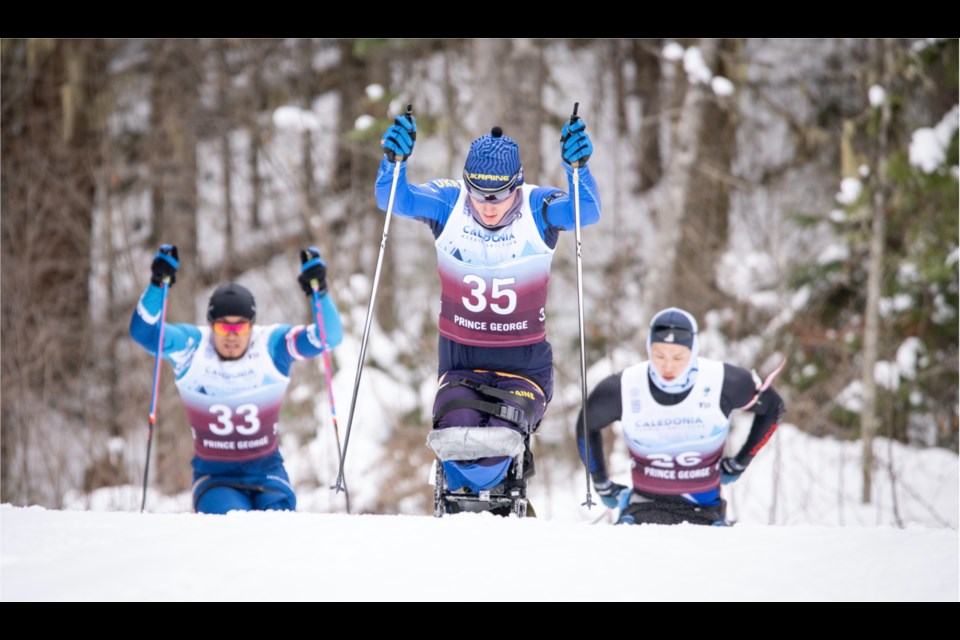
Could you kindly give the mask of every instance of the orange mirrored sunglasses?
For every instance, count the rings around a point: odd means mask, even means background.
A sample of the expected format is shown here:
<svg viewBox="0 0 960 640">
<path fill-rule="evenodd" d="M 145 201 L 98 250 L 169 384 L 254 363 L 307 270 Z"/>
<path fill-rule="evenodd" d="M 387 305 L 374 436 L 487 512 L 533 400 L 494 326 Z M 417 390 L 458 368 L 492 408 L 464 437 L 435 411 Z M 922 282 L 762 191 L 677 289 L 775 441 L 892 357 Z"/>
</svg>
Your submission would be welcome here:
<svg viewBox="0 0 960 640">
<path fill-rule="evenodd" d="M 215 333 L 221 336 L 226 336 L 232 333 L 239 335 L 245 335 L 249 333 L 251 329 L 251 323 L 249 322 L 234 323 L 218 322 L 213 322 L 213 329 Z"/>
</svg>

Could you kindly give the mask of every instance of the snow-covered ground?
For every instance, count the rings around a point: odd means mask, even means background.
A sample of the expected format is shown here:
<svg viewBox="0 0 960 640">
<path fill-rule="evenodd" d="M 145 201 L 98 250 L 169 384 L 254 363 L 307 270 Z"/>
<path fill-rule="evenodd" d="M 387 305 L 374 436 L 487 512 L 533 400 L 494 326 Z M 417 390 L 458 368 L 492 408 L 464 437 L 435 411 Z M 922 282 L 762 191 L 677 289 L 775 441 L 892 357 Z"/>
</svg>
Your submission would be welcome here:
<svg viewBox="0 0 960 640">
<path fill-rule="evenodd" d="M 505 519 L 483 514 L 464 514 L 439 519 L 422 515 L 345 515 L 342 501 L 323 486 L 303 495 L 297 513 L 233 513 L 225 516 L 193 515 L 188 495 L 169 497 L 150 491 L 146 514 L 139 514 L 139 486 L 101 489 L 66 511 L 0 506 L 0 600 L 41 600 L 590 600 L 924 600 L 957 601 L 960 596 L 960 537 L 957 530 L 958 494 L 957 455 L 943 450 L 912 448 L 880 439 L 873 503 L 860 505 L 859 443 L 815 438 L 785 424 L 738 482 L 724 489 L 736 527 L 610 526 L 613 514 L 599 505 L 589 512 L 579 506 L 584 497 L 583 474 L 561 474 L 544 459 L 529 488 L 538 519 Z M 358 491 L 365 485 L 367 461 L 361 456 L 354 460 L 351 486 Z M 627 482 L 626 458 L 615 448 L 610 465 L 615 479 Z"/>
<path fill-rule="evenodd" d="M 465 514 L 439 519 L 426 516 L 389 516 L 262 512 L 209 515 L 72 512 L 4 506 L 0 509 L 2 549 L 0 597 L 4 601 L 120 600 L 233 601 L 294 600 L 507 601 L 813 600 L 958 601 L 958 534 L 955 530 L 918 527 L 781 527 L 743 524 L 730 528 L 649 525 L 625 527 L 499 518 L 485 514 Z"/>
</svg>

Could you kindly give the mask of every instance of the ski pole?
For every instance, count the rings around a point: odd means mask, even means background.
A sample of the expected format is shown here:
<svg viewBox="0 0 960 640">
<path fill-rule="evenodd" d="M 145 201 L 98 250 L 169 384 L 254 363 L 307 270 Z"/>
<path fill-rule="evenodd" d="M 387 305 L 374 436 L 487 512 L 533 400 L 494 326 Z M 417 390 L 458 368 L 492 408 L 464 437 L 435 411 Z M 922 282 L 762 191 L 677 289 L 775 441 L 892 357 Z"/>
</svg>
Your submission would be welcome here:
<svg viewBox="0 0 960 640">
<path fill-rule="evenodd" d="M 314 279 L 310 282 L 313 292 L 313 298 L 315 321 L 320 337 L 323 348 L 324 375 L 328 393 L 331 417 L 336 439 L 338 463 L 342 456 L 338 423 L 336 414 L 332 381 L 332 369 L 321 306 L 318 280 Z M 345 494 L 346 508 L 347 513 L 350 513 L 349 493 L 344 483 L 343 488 Z"/>
<path fill-rule="evenodd" d="M 765 378 L 762 382 L 755 370 L 751 371 L 757 389 L 757 393 L 748 403 L 737 410 L 747 410 L 759 401 L 759 399 L 763 392 L 772 385 L 773 381 L 782 371 L 786 363 L 785 357 L 778 366 Z"/>
<path fill-rule="evenodd" d="M 584 437 L 584 447 L 586 490 L 586 501 L 582 504 L 592 509 L 593 504 L 590 489 L 590 460 L 589 437 L 586 424 L 587 400 L 587 390 L 585 348 L 585 338 L 583 304 L 581 227 L 579 186 L 579 170 L 580 160 L 573 162 L 573 177 L 575 221 L 576 256 L 577 276 L 578 310 L 580 349 L 580 359 L 582 402 L 582 426 Z M 580 103 L 576 102 L 570 120 L 571 125 L 579 119 L 577 112 Z"/>
<path fill-rule="evenodd" d="M 143 482 L 141 513 L 144 512 L 146 499 L 153 432 L 156 419 L 157 402 L 159 393 L 159 384 L 162 360 L 162 353 L 164 341 L 165 325 L 165 319 L 167 308 L 168 293 L 170 284 L 170 276 L 164 276 L 163 281 L 163 291 L 160 321 L 160 327 L 154 374 L 154 378 L 148 428 L 146 459 Z"/>
<path fill-rule="evenodd" d="M 395 164 L 383 231 L 371 294 L 367 312 L 361 344 L 347 425 L 336 484 L 331 488 L 338 492 L 347 490 L 344 483 L 344 468 L 355 411 L 365 354 L 382 266 L 384 254 L 387 242 L 392 213 L 403 156 L 394 156 Z M 409 117 L 413 114 L 412 104 L 408 104 L 405 116 Z M 415 132 L 410 136 L 415 139 Z"/>
</svg>

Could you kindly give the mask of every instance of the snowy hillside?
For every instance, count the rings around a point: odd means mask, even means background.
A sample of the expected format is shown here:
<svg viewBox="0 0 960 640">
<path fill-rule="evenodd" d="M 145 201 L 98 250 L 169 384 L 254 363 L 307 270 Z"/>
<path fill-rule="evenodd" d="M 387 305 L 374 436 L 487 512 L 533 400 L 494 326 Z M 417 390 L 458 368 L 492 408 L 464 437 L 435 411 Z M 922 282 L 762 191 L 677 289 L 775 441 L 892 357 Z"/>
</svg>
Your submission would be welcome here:
<svg viewBox="0 0 960 640">
<path fill-rule="evenodd" d="M 150 491 L 147 514 L 139 514 L 139 486 L 119 487 L 73 498 L 70 511 L 0 507 L 0 600 L 43 600 L 494 600 L 507 599 L 613 601 L 624 600 L 923 600 L 957 601 L 960 596 L 957 455 L 937 449 L 917 449 L 882 441 L 876 452 L 880 463 L 873 505 L 859 504 L 859 443 L 817 439 L 785 424 L 739 482 L 724 488 L 736 526 L 724 529 L 689 526 L 610 527 L 612 513 L 600 506 L 588 512 L 580 506 L 584 496 L 583 475 L 545 460 L 529 488 L 540 518 L 521 520 L 466 514 L 439 519 L 417 515 L 345 515 L 342 503 L 324 484 L 302 494 L 298 513 L 235 513 L 224 516 L 192 515 L 188 494 L 168 498 Z M 351 461 L 353 491 L 360 496 L 373 490 L 373 460 L 360 455 Z M 625 453 L 615 447 L 610 468 L 622 482 L 628 478 Z M 294 457 L 292 466 L 300 474 L 318 468 Z M 430 493 L 424 469 L 423 492 Z M 701 577 L 708 566 L 711 579 Z"/>
<path fill-rule="evenodd" d="M 739 481 L 724 488 L 724 495 L 729 502 L 728 518 L 742 524 L 775 525 L 855 526 L 878 525 L 944 527 L 956 530 L 960 527 L 960 460 L 956 454 L 937 448 L 917 448 L 879 438 L 875 450 L 878 466 L 871 505 L 861 504 L 861 443 L 813 437 L 788 424 L 782 425 Z M 530 496 L 540 518 L 573 523 L 591 521 L 603 516 L 596 509 L 589 514 L 579 508 L 585 496 L 583 467 L 572 468 L 543 452 L 545 443 L 571 436 L 565 433 L 540 435 L 537 474 L 529 481 Z M 343 513 L 343 500 L 328 489 L 336 476 L 337 460 L 332 442 L 313 441 L 310 447 L 301 448 L 295 437 L 284 440 L 282 446 L 294 484 L 298 487 L 298 511 L 322 513 Z M 359 430 L 349 453 L 346 475 L 354 512 L 377 512 L 368 505 L 389 479 L 384 474 L 373 434 Z M 141 503 L 141 486 L 130 485 L 97 490 L 91 495 L 71 491 L 66 501 L 67 509 L 103 511 L 138 511 Z M 399 513 L 410 515 L 429 514 L 433 488 L 429 486 L 430 468 L 426 463 L 413 481 L 413 492 L 421 499 L 400 503 Z M 190 495 L 165 496 L 151 489 L 147 501 L 147 512 L 189 512 L 192 508 Z M 629 457 L 618 433 L 610 460 L 612 478 L 629 485 Z M 750 425 L 735 419 L 729 445 L 738 448 Z M 613 437 L 620 427 L 615 424 L 606 437 Z M 375 411 L 377 405 L 368 402 L 365 412 Z M 385 385 L 383 397 L 391 397 Z"/>
<path fill-rule="evenodd" d="M 488 515 L 464 514 L 442 519 L 408 516 L 360 516 L 257 512 L 216 515 L 62 512 L 4 506 L 0 510 L 2 550 L 0 597 L 3 601 L 120 600 L 254 601 L 268 600 L 533 601 L 797 600 L 958 601 L 958 534 L 954 530 L 917 527 L 776 527 L 740 524 L 732 528 L 650 525 L 623 527 L 498 518 Z"/>
</svg>

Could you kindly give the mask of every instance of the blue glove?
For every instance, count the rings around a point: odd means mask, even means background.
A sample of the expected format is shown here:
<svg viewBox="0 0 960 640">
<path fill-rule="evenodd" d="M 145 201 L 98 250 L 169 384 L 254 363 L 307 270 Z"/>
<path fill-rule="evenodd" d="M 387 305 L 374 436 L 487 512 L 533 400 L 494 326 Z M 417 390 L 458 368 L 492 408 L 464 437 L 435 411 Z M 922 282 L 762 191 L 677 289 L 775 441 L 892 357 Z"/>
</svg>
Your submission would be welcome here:
<svg viewBox="0 0 960 640">
<path fill-rule="evenodd" d="M 601 483 L 594 482 L 595 491 L 600 497 L 604 505 L 612 509 L 617 508 L 619 504 L 619 499 L 621 492 L 630 490 L 623 485 L 608 480 Z"/>
<path fill-rule="evenodd" d="M 396 162 L 396 156 L 409 157 L 412 153 L 416 138 L 416 121 L 413 115 L 402 115 L 396 117 L 393 125 L 387 129 L 381 140 L 381 144 L 387 157 L 390 162 Z"/>
<path fill-rule="evenodd" d="M 169 285 L 172 286 L 176 280 L 176 275 L 179 264 L 177 246 L 169 244 L 165 244 L 160 246 L 158 253 L 154 257 L 151 267 L 151 283 L 156 286 L 162 286 L 164 278 L 169 277 Z"/>
<path fill-rule="evenodd" d="M 301 287 L 308 297 L 313 295 L 313 282 L 317 282 L 317 290 L 320 295 L 327 293 L 326 271 L 327 271 L 325 263 L 320 257 L 319 250 L 315 247 L 311 247 L 300 252 L 301 266 L 301 272 L 298 277 L 298 281 Z"/>
<path fill-rule="evenodd" d="M 585 131 L 585 124 L 583 120 L 578 118 L 572 122 L 568 121 L 564 124 L 561 136 L 561 150 L 563 161 L 575 167 L 581 167 L 585 165 L 593 152 L 593 146 L 588 135 Z"/>
<path fill-rule="evenodd" d="M 720 466 L 721 478 L 721 484 L 729 484 L 735 482 L 746 469 L 746 465 L 742 465 L 733 458 L 726 457 L 721 460 Z"/>
</svg>

